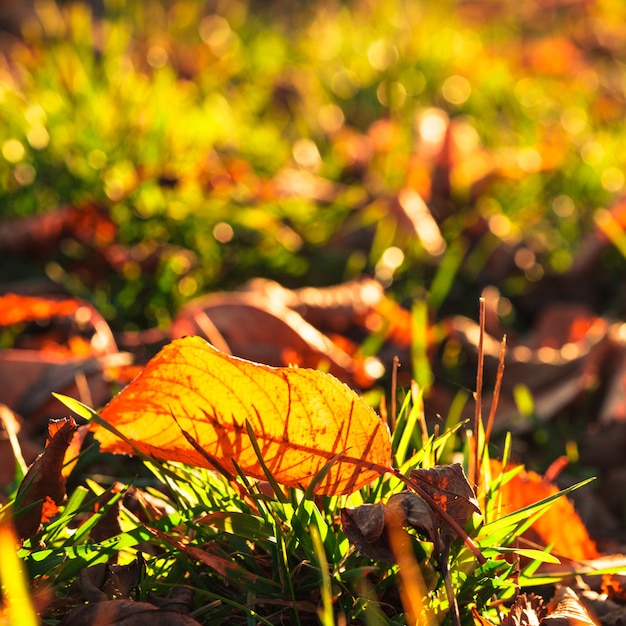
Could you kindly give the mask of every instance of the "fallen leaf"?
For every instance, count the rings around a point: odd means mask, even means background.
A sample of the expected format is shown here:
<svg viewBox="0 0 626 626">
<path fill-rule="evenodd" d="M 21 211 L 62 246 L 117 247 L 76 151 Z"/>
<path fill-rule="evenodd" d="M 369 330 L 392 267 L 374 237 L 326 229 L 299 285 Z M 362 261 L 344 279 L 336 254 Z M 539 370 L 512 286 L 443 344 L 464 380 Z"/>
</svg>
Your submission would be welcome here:
<svg viewBox="0 0 626 626">
<path fill-rule="evenodd" d="M 371 559 L 392 562 L 397 562 L 389 538 L 389 533 L 400 528 L 412 527 L 434 544 L 435 550 L 439 555 L 443 548 L 434 512 L 431 508 L 419 495 L 405 491 L 391 496 L 386 503 L 367 504 L 352 508 L 343 508 L 340 513 L 344 533 L 351 543 L 363 554 Z"/>
<path fill-rule="evenodd" d="M 441 465 L 430 468 L 420 468 L 413 470 L 410 474 L 411 480 L 415 481 L 426 494 L 431 497 L 435 504 L 434 511 L 440 526 L 453 536 L 459 535 L 441 515 L 438 508 L 444 511 L 463 529 L 474 514 L 481 512 L 474 492 L 466 478 L 462 466 L 458 463 L 449 465 Z"/>
<path fill-rule="evenodd" d="M 548 420 L 579 397 L 583 392 L 598 383 L 603 364 L 607 363 L 615 347 L 608 336 L 609 326 L 607 321 L 592 314 L 586 308 L 571 305 L 554 305 L 545 309 L 537 321 L 531 333 L 522 340 L 507 336 L 507 352 L 505 356 L 505 374 L 502 384 L 493 432 L 508 430 L 515 432 L 526 432 L 532 427 L 531 420 L 521 415 L 515 399 L 515 391 L 521 385 L 529 389 L 534 401 L 534 412 L 540 420 Z M 451 339 L 457 340 L 474 360 L 477 356 L 480 333 L 479 325 L 465 317 L 455 316 L 447 321 Z M 484 337 L 484 379 L 495 380 L 500 355 L 501 338 L 486 333 Z M 488 394 L 484 394 L 483 401 L 489 403 Z"/>
<path fill-rule="evenodd" d="M 175 338 L 197 334 L 201 334 L 222 351 L 250 360 L 276 366 L 298 365 L 303 367 L 322 368 L 347 383 L 353 382 L 356 365 L 352 357 L 332 342 L 330 338 L 310 324 L 296 311 L 286 306 L 283 302 L 259 293 L 243 292 L 211 295 L 185 307 L 172 323 L 171 336 Z M 367 382 L 371 385 L 374 379 L 370 378 Z"/>
<path fill-rule="evenodd" d="M 575 561 L 584 561 L 597 558 L 600 554 L 570 500 L 565 497 L 561 497 L 551 503 L 545 512 L 533 524 L 526 537 L 542 546 L 553 545 L 552 553 L 559 557 Z M 513 476 L 513 478 L 499 487 L 498 496 L 501 500 L 501 511 L 503 515 L 522 509 L 559 492 L 558 487 L 538 474 L 524 469 Z M 500 461 L 491 460 L 491 475 L 496 476 L 503 471 Z M 567 532 L 562 531 L 566 525 Z"/>
<path fill-rule="evenodd" d="M 65 205 L 45 213 L 14 218 L 0 223 L 0 246 L 4 252 L 39 258 L 51 257 L 58 252 L 60 241 L 65 238 L 72 237 L 81 242 L 100 246 L 110 243 L 115 236 L 116 228 L 104 208 L 91 204 L 76 207 Z"/>
<path fill-rule="evenodd" d="M 124 565 L 119 565 L 107 563 L 101 563 L 84 568 L 80 571 L 77 582 L 80 590 L 85 599 L 91 602 L 98 602 L 120 598 L 129 598 L 132 591 L 139 586 L 145 566 L 145 562 L 140 552 L 136 560 Z"/>
<path fill-rule="evenodd" d="M 115 397 L 101 412 L 102 418 L 121 432 L 132 444 L 127 443 L 101 426 L 95 426 L 95 435 L 103 451 L 132 454 L 135 449 L 159 459 L 212 468 L 207 458 L 214 459 L 234 474 L 238 474 L 233 459 L 245 474 L 262 480 L 267 477 L 249 438 L 246 422 L 250 424 L 265 464 L 278 483 L 294 487 L 308 488 L 322 469 L 328 470 L 314 489 L 316 493 L 334 495 L 350 493 L 370 482 L 391 466 L 391 444 L 388 428 L 372 409 L 353 391 L 332 376 L 315 370 L 295 368 L 276 368 L 229 356 L 218 351 L 200 337 L 187 337 L 169 343 L 147 365 L 141 374 Z M 202 455 L 188 440 L 181 429 L 207 453 Z"/>
<path fill-rule="evenodd" d="M 364 555 L 371 559 L 389 562 L 394 562 L 395 560 L 385 528 L 386 523 L 385 516 L 386 505 L 381 503 L 365 504 L 357 507 L 341 509 L 340 514 L 343 531 L 350 542 Z"/>
<path fill-rule="evenodd" d="M 95 624 L 99 626 L 144 626 L 148 622 L 153 626 L 200 626 L 200 623 L 188 615 L 175 610 L 160 608 L 148 602 L 138 602 L 126 599 L 120 599 L 93 603 L 76 607 L 59 622 L 59 626 L 82 626 L 86 624 Z"/>
<path fill-rule="evenodd" d="M 602 577 L 602 591 L 609 599 L 614 600 L 622 604 L 626 604 L 626 574 L 615 573 L 617 574 L 604 574 Z"/>
<path fill-rule="evenodd" d="M 597 626 L 597 624 L 592 618 L 576 594 L 570 587 L 564 586 L 557 588 L 554 597 L 548 607 L 549 614 L 541 620 L 541 626 Z"/>
<path fill-rule="evenodd" d="M 541 619 L 547 615 L 547 609 L 542 598 L 532 593 L 528 594 L 522 593 L 515 601 L 511 607 L 509 613 L 502 622 L 500 626 L 538 626 Z"/>
<path fill-rule="evenodd" d="M 64 317 L 74 315 L 82 303 L 76 299 L 55 299 L 8 293 L 0 297 L 0 325 L 6 326 L 24 322 L 46 319 L 57 316 Z"/>
<path fill-rule="evenodd" d="M 27 420 L 31 429 L 37 425 L 45 425 L 49 418 L 63 418 L 68 411 L 51 398 L 51 392 L 59 392 L 81 398 L 86 403 L 99 407 L 111 399 L 111 383 L 104 377 L 108 367 L 123 366 L 128 363 L 131 355 L 124 353 L 115 353 L 87 359 L 70 357 L 61 354 L 30 350 L 7 349 L 0 351 L 0 395 L 3 399 L 4 403 Z"/>
<path fill-rule="evenodd" d="M 31 465 L 20 486 L 16 500 L 19 504 L 15 511 L 15 523 L 18 534 L 23 539 L 35 535 L 41 523 L 48 521 L 54 515 L 65 496 L 65 480 L 62 473 L 66 451 L 71 442 L 73 433 L 78 428 L 72 417 L 58 422 L 53 422 L 50 427 L 50 437 L 44 451 Z"/>
</svg>

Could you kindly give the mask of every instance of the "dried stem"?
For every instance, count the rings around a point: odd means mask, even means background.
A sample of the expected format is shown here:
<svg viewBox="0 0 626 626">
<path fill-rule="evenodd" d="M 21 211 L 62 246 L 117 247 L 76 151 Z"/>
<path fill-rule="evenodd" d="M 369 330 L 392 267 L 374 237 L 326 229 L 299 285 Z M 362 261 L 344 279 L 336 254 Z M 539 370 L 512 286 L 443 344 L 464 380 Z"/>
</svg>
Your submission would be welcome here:
<svg viewBox="0 0 626 626">
<path fill-rule="evenodd" d="M 479 325 L 480 329 L 478 349 L 478 357 L 476 387 L 475 402 L 474 441 L 474 453 L 473 457 L 474 465 L 474 485 L 477 490 L 480 477 L 480 434 L 482 427 L 482 390 L 483 384 L 484 350 L 485 319 L 486 301 L 484 296 L 479 299 L 480 312 L 479 315 Z"/>
<path fill-rule="evenodd" d="M 397 371 L 400 366 L 400 362 L 398 357 L 396 354 L 393 359 L 391 382 L 392 389 L 391 398 L 391 403 L 390 426 L 392 433 L 395 429 L 396 420 L 397 416 Z"/>
<path fill-rule="evenodd" d="M 485 435 L 482 458 L 486 449 L 488 447 L 498 405 L 505 365 L 504 360 L 506 349 L 506 335 L 504 335 L 502 339 L 500 352 L 493 397 L 486 428 Z"/>
</svg>

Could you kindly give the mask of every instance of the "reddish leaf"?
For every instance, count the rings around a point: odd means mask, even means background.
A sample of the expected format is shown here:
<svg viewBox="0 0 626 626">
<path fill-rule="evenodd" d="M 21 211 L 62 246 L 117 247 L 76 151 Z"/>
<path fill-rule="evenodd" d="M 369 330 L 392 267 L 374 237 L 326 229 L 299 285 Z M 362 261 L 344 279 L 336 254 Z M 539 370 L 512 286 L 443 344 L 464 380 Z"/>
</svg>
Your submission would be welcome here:
<svg viewBox="0 0 626 626">
<path fill-rule="evenodd" d="M 315 370 L 292 368 L 275 368 L 232 357 L 218 351 L 199 337 L 187 337 L 171 343 L 149 362 L 143 372 L 103 409 L 100 415 L 133 443 L 132 447 L 102 427 L 96 427 L 95 433 L 104 451 L 132 454 L 134 448 L 160 459 L 178 461 L 205 467 L 216 467 L 207 459 L 212 459 L 233 474 L 237 473 L 233 458 L 244 473 L 263 480 L 265 473 L 248 435 L 246 421 L 250 424 L 265 463 L 278 482 L 290 486 L 308 487 L 319 472 L 330 464 L 331 468 L 315 488 L 316 492 L 331 495 L 349 493 L 372 481 L 391 466 L 390 437 L 386 425 L 359 396 L 332 376 Z M 195 446 L 189 443 L 188 436 L 197 442 Z"/>
<path fill-rule="evenodd" d="M 41 523 L 49 520 L 57 511 L 57 507 L 63 500 L 65 496 L 65 482 L 62 472 L 66 451 L 72 439 L 73 434 L 77 426 L 72 418 L 52 423 L 50 427 L 50 436 L 45 450 L 30 467 L 19 488 L 17 499 L 19 507 L 16 511 L 16 528 L 20 537 L 25 538 L 32 536 L 36 533 Z M 31 505 L 36 505 L 28 511 L 20 515 L 19 513 Z"/>
<path fill-rule="evenodd" d="M 29 296 L 10 293 L 0 297 L 0 325 L 6 326 L 23 322 L 46 319 L 57 316 L 71 316 L 83 305 L 79 300 L 73 299 L 55 299 Z"/>
<path fill-rule="evenodd" d="M 590 538 L 588 532 L 570 501 L 565 496 L 553 501 L 547 510 L 532 526 L 529 538 L 543 546 L 553 545 L 552 551 L 555 555 L 576 561 L 583 561 L 597 558 L 599 554 L 594 542 Z M 558 492 L 558 487 L 535 472 L 524 470 L 518 473 L 509 481 L 500 486 L 497 494 L 501 500 L 501 511 L 504 515 L 533 504 Z M 492 459 L 492 474 L 496 475 L 502 472 L 501 463 Z M 567 532 L 563 532 L 563 527 L 567 527 Z"/>
</svg>

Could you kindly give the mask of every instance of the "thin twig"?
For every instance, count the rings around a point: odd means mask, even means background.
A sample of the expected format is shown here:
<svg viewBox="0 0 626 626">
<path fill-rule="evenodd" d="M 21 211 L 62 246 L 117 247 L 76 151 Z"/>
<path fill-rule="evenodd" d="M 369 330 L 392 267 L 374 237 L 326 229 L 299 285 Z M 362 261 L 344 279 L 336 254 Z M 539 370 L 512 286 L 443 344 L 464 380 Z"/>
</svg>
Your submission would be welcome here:
<svg viewBox="0 0 626 626">
<path fill-rule="evenodd" d="M 505 365 L 504 361 L 506 349 L 506 335 L 504 335 L 502 339 L 497 372 L 492 402 L 486 428 L 484 445 L 483 450 L 483 455 L 486 448 L 488 447 L 497 409 Z"/>
<path fill-rule="evenodd" d="M 474 441 L 474 488 L 478 489 L 480 474 L 480 433 L 482 425 L 482 388 L 483 384 L 484 350 L 485 317 L 486 301 L 484 296 L 479 299 L 480 312 L 479 315 L 479 325 L 480 329 L 478 349 L 478 357 L 476 387 L 475 402 Z"/>
<path fill-rule="evenodd" d="M 390 426 L 391 432 L 394 432 L 397 416 L 397 371 L 400 366 L 399 358 L 396 354 L 393 359 L 391 382 L 392 389 L 391 398 L 391 405 Z"/>
</svg>

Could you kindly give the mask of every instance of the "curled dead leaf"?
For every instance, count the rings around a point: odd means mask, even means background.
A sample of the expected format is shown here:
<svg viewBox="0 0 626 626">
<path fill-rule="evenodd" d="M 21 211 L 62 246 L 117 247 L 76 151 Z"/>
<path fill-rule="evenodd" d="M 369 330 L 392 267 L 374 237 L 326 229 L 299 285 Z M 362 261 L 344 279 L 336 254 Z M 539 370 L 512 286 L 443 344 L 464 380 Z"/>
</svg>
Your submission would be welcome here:
<svg viewBox="0 0 626 626">
<path fill-rule="evenodd" d="M 538 626 L 540 622 L 547 613 L 547 609 L 542 598 L 532 593 L 528 594 L 524 593 L 517 598 L 511 607 L 509 613 L 502 622 L 502 626 Z"/>
<path fill-rule="evenodd" d="M 62 420 L 51 423 L 49 429 L 50 437 L 43 453 L 33 462 L 21 483 L 16 500 L 19 504 L 15 511 L 15 523 L 17 532 L 21 538 L 30 537 L 36 533 L 41 523 L 47 521 L 56 513 L 58 505 L 62 502 L 65 496 L 65 479 L 63 475 L 63 469 L 66 452 L 72 440 L 73 435 L 77 428 L 76 422 L 71 418 Z"/>
<path fill-rule="evenodd" d="M 124 565 L 101 563 L 83 568 L 79 574 L 78 581 L 78 586 L 85 599 L 91 602 L 98 602 L 120 598 L 128 598 L 133 590 L 139 585 L 145 565 L 143 557 L 140 553 L 136 560 Z"/>
<path fill-rule="evenodd" d="M 389 538 L 389 532 L 396 532 L 402 528 L 411 527 L 433 544 L 436 554 L 441 554 L 444 548 L 434 511 L 419 495 L 406 491 L 391 496 L 386 503 L 367 504 L 352 508 L 341 509 L 341 519 L 344 533 L 349 540 L 362 553 L 371 559 L 392 562 L 397 561 Z M 408 538 L 408 532 L 402 531 Z"/>
<path fill-rule="evenodd" d="M 150 626 L 200 626 L 200 623 L 188 615 L 172 609 L 160 608 L 148 602 L 138 602 L 125 599 L 92 603 L 77 607 L 69 613 L 59 622 L 59 626 L 84 626 L 84 624 L 97 624 L 97 626 L 144 626 L 149 620 Z"/>
<path fill-rule="evenodd" d="M 430 468 L 419 468 L 412 471 L 410 477 L 435 503 L 434 511 L 440 526 L 447 533 L 455 537 L 459 534 L 441 514 L 441 509 L 463 529 L 475 513 L 481 513 L 476 496 L 466 477 L 462 467 L 459 463 L 449 465 L 441 465 Z"/>
<path fill-rule="evenodd" d="M 332 376 L 315 370 L 296 368 L 276 368 L 225 355 L 199 337 L 185 337 L 169 344 L 147 364 L 143 372 L 101 411 L 102 418 L 124 435 L 128 443 L 101 426 L 95 426 L 95 435 L 104 451 L 131 454 L 136 450 L 163 460 L 178 461 L 202 467 L 215 468 L 207 459 L 212 459 L 236 476 L 238 467 L 248 475 L 262 480 L 266 478 L 265 470 L 256 453 L 248 432 L 249 425 L 258 445 L 264 463 L 277 482 L 288 486 L 308 488 L 313 485 L 315 493 L 333 495 L 350 493 L 370 482 L 391 467 L 391 443 L 388 428 L 374 411 L 352 390 Z M 327 471 L 316 484 L 322 470 Z M 207 453 L 201 455 L 198 445 Z M 191 445 L 189 436 L 198 444 Z"/>
<path fill-rule="evenodd" d="M 557 588 L 554 597 L 548 607 L 549 613 L 541 622 L 542 626 L 597 626 L 597 624 L 590 615 L 574 590 L 566 586 Z"/>
</svg>

